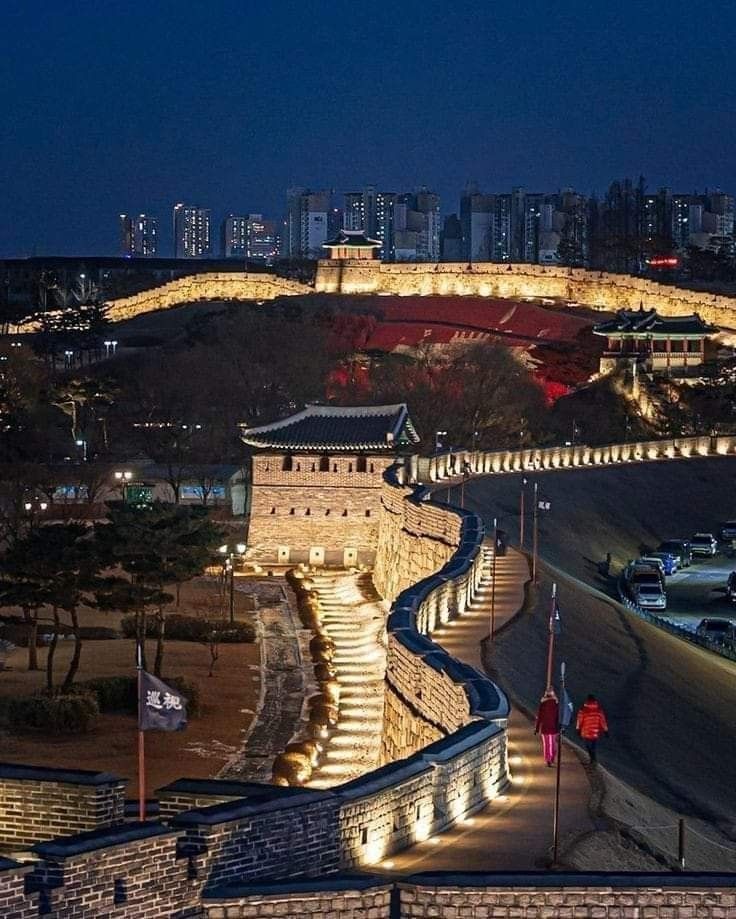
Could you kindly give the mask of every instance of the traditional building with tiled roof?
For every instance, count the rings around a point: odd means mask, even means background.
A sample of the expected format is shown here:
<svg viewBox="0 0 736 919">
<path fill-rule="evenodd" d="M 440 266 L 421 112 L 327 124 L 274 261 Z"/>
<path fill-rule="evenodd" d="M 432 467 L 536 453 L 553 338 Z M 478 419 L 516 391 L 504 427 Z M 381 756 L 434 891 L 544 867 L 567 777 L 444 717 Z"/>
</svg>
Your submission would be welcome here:
<svg viewBox="0 0 736 919">
<path fill-rule="evenodd" d="M 680 316 L 662 316 L 653 309 L 627 310 L 622 308 L 614 317 L 595 326 L 593 330 L 594 334 L 607 337 L 607 348 L 600 360 L 601 373 L 634 363 L 647 372 L 683 373 L 704 363 L 706 339 L 717 330 L 695 314 Z"/>
<path fill-rule="evenodd" d="M 419 440 L 409 417 L 407 406 L 403 404 L 376 406 L 341 407 L 310 404 L 301 411 L 280 421 L 254 428 L 243 427 L 241 432 L 243 441 L 254 448 L 315 452 L 394 452 L 401 447 L 410 447 Z"/>
<path fill-rule="evenodd" d="M 366 236 L 362 230 L 351 230 L 341 229 L 335 238 L 324 243 L 323 246 L 329 250 L 328 258 L 338 260 L 347 259 L 370 260 L 375 259 L 377 250 L 381 248 L 382 243 Z"/>
<path fill-rule="evenodd" d="M 345 407 L 310 405 L 290 417 L 263 426 L 241 429 L 242 441 L 253 449 L 251 506 L 248 539 L 248 558 L 266 565 L 292 565 L 300 562 L 345 566 L 373 563 L 377 542 L 381 492 L 384 471 L 394 462 L 397 455 L 411 452 L 419 440 L 405 404 Z"/>
</svg>

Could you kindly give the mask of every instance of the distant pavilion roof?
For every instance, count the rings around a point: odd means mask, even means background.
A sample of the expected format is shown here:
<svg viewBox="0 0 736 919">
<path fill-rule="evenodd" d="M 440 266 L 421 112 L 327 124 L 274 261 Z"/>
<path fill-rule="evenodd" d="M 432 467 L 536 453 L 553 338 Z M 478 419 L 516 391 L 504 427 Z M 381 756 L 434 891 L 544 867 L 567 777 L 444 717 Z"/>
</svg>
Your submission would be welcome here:
<svg viewBox="0 0 736 919">
<path fill-rule="evenodd" d="M 358 451 L 393 452 L 399 447 L 417 444 L 419 439 L 409 416 L 407 407 L 404 403 L 392 405 L 339 407 L 309 404 L 301 411 L 280 421 L 259 427 L 241 428 L 241 439 L 252 447 L 282 451 L 331 452 L 354 452 Z"/>
<path fill-rule="evenodd" d="M 382 242 L 367 237 L 363 230 L 351 230 L 341 229 L 334 239 L 326 241 L 323 245 L 326 248 L 338 247 L 373 248 L 381 248 Z"/>
<path fill-rule="evenodd" d="M 618 311 L 615 317 L 595 326 L 593 330 L 594 334 L 611 337 L 624 336 L 643 336 L 669 337 L 706 335 L 716 331 L 715 327 L 708 324 L 697 314 L 681 316 L 660 316 L 655 309 L 647 310 L 629 310 L 623 309 Z"/>
</svg>

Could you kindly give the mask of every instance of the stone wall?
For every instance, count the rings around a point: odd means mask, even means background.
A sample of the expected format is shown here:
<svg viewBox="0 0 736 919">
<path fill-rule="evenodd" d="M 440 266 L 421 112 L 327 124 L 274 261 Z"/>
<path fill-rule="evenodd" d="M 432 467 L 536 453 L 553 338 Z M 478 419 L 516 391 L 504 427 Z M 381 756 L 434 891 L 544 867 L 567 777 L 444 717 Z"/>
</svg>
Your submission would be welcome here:
<svg viewBox="0 0 736 919">
<path fill-rule="evenodd" d="M 190 876 L 197 879 L 201 885 L 216 885 L 242 880 L 308 875 L 325 875 L 336 872 L 339 866 L 338 800 L 332 793 L 302 790 L 296 795 L 284 795 L 275 787 L 270 796 L 257 801 L 242 800 L 178 814 L 171 822 L 172 827 L 185 831 L 178 851 L 188 859 Z"/>
<path fill-rule="evenodd" d="M 179 907 L 190 905 L 197 907 L 198 890 L 188 878 L 188 861 L 179 855 L 177 846 L 179 833 L 152 823 L 139 823 L 36 845 L 34 851 L 40 860 L 28 878 L 29 889 L 37 893 L 39 906 L 37 914 L 53 919 L 92 919 L 103 916 L 113 919 L 157 919 L 162 916 L 173 916 Z"/>
<path fill-rule="evenodd" d="M 568 919 L 583 917 L 594 919 L 657 919 L 722 919 L 736 915 L 736 878 L 732 875 L 701 878 L 672 875 L 558 875 L 540 874 L 488 877 L 469 874 L 455 878 L 442 874 L 417 878 L 400 884 L 400 918 L 421 919 L 440 916 L 446 919 L 469 916 L 479 919 Z"/>
<path fill-rule="evenodd" d="M 487 875 L 481 873 L 460 875 L 449 873 L 416 875 L 395 883 L 376 876 L 344 876 L 325 881 L 323 889 L 315 882 L 254 887 L 245 885 L 213 891 L 204 899 L 204 916 L 210 919 L 264 919 L 276 916 L 307 916 L 316 919 L 473 919 L 650 919 L 727 919 L 736 915 L 736 878 L 732 875 L 640 874 L 553 874 L 548 872 Z"/>
<path fill-rule="evenodd" d="M 378 540 L 380 503 L 384 471 L 393 461 L 387 456 L 364 456 L 365 471 L 358 472 L 358 456 L 328 456 L 328 469 L 320 471 L 320 455 L 292 454 L 290 470 L 283 470 L 283 454 L 259 454 L 253 458 L 253 481 L 248 543 L 248 558 L 266 563 L 279 561 L 291 564 L 309 561 L 311 549 L 318 547 L 324 551 L 324 563 L 336 565 L 361 563 L 373 564 Z M 346 551 L 353 550 L 352 560 Z"/>
<path fill-rule="evenodd" d="M 315 285 L 316 292 L 337 292 L 345 294 L 373 294 L 461 296 L 467 295 L 516 299 L 527 297 L 557 298 L 602 310 L 654 308 L 663 315 L 685 315 L 697 312 L 707 321 L 724 328 L 736 329 L 736 298 L 683 289 L 632 276 L 579 269 L 521 264 L 463 263 L 415 264 L 324 260 L 319 263 Z"/>
<path fill-rule="evenodd" d="M 516 299 L 527 297 L 557 298 L 602 310 L 653 308 L 665 315 L 683 315 L 697 312 L 706 320 L 723 328 L 736 329 L 736 298 L 688 290 L 633 276 L 577 269 L 522 264 L 468 263 L 417 264 L 322 260 L 319 264 L 314 287 L 264 273 L 205 273 L 184 277 L 133 296 L 110 302 L 110 318 L 116 321 L 154 310 L 166 309 L 198 300 L 265 300 L 280 296 L 326 292 L 330 293 L 462 296 L 468 295 Z"/>
<path fill-rule="evenodd" d="M 121 321 L 143 313 L 170 308 L 202 300 L 269 300 L 277 297 L 314 292 L 312 288 L 299 282 L 264 273 L 253 274 L 234 272 L 222 273 L 201 273 L 176 279 L 159 286 L 128 297 L 110 301 L 108 316 L 112 321 Z"/>
<path fill-rule="evenodd" d="M 255 885 L 234 885 L 215 890 L 205 896 L 203 906 L 205 919 L 258 919 L 275 916 L 294 917 L 308 917 L 312 919 L 382 919 L 391 915 L 391 902 L 394 886 L 389 880 L 367 876 L 348 876 L 333 880 L 294 882 L 289 884 Z"/>
<path fill-rule="evenodd" d="M 67 836 L 88 830 L 120 824 L 123 820 L 125 781 L 113 775 L 82 770 L 61 770 L 0 763 L 0 845 L 21 846 L 60 836 Z"/>
<path fill-rule="evenodd" d="M 505 451 L 453 451 L 419 459 L 416 465 L 416 476 L 418 480 L 436 482 L 458 474 L 466 461 L 474 474 L 501 474 L 572 468 L 581 468 L 659 460 L 695 458 L 713 455 L 733 455 L 736 451 L 736 436 L 724 435 L 715 437 L 701 436 L 671 438 L 649 441 L 641 441 L 592 447 L 584 445 L 552 447 Z"/>
<path fill-rule="evenodd" d="M 32 869 L 13 860 L 0 857 L 0 915 L 6 919 L 35 919 L 39 915 L 36 895 L 27 894 L 25 890 L 26 877 Z"/>
</svg>

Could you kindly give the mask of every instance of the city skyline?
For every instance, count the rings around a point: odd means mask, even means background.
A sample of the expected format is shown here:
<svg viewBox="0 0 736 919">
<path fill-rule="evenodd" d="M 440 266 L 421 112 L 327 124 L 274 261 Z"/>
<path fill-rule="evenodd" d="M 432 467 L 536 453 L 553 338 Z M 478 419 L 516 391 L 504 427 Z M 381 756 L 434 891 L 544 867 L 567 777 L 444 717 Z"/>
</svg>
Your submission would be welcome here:
<svg viewBox="0 0 736 919">
<path fill-rule="evenodd" d="M 197 201 L 217 212 L 281 214 L 283 190 L 294 185 L 351 189 L 356 175 L 397 190 L 422 182 L 450 202 L 469 179 L 488 189 L 519 185 L 529 189 L 573 187 L 602 194 L 610 176 L 645 174 L 651 189 L 665 185 L 685 191 L 736 187 L 735 127 L 712 102 L 735 75 L 729 40 L 736 12 L 723 2 L 695 14 L 684 2 L 669 5 L 666 18 L 654 2 L 592 12 L 579 2 L 565 2 L 551 11 L 538 2 L 527 6 L 467 4 L 462 15 L 447 16 L 442 8 L 408 3 L 397 10 L 380 7 L 362 13 L 361 23 L 322 2 L 251 11 L 246 23 L 237 4 L 221 3 L 206 13 L 191 3 L 137 10 L 113 1 L 102 9 L 84 3 L 44 11 L 44 29 L 39 31 L 32 6 L 11 6 L 5 17 L 9 51 L 0 64 L 13 140 L 0 153 L 2 183 L 1 255 L 116 251 L 117 232 L 108 214 L 146 212 L 163 216 L 176 201 Z M 159 58 L 163 34 L 170 49 L 165 74 Z M 705 49 L 672 66 L 681 48 Z"/>
</svg>

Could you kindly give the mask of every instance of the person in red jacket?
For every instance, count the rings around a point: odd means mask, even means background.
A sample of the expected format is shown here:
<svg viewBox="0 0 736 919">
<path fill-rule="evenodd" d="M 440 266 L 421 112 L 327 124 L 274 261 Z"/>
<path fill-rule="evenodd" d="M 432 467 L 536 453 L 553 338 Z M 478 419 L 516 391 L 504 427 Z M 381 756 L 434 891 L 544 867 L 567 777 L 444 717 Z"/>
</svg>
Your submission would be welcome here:
<svg viewBox="0 0 736 919">
<path fill-rule="evenodd" d="M 608 735 L 608 723 L 604 712 L 594 695 L 590 694 L 583 705 L 578 711 L 576 723 L 576 727 L 579 734 L 584 741 L 589 755 L 591 764 L 597 761 L 596 749 L 598 740 L 602 734 Z"/>
<path fill-rule="evenodd" d="M 535 734 L 541 733 L 543 755 L 547 766 L 552 768 L 557 752 L 557 745 L 559 730 L 559 705 L 557 697 L 553 690 L 548 689 L 544 694 L 540 702 L 535 723 Z"/>
</svg>

